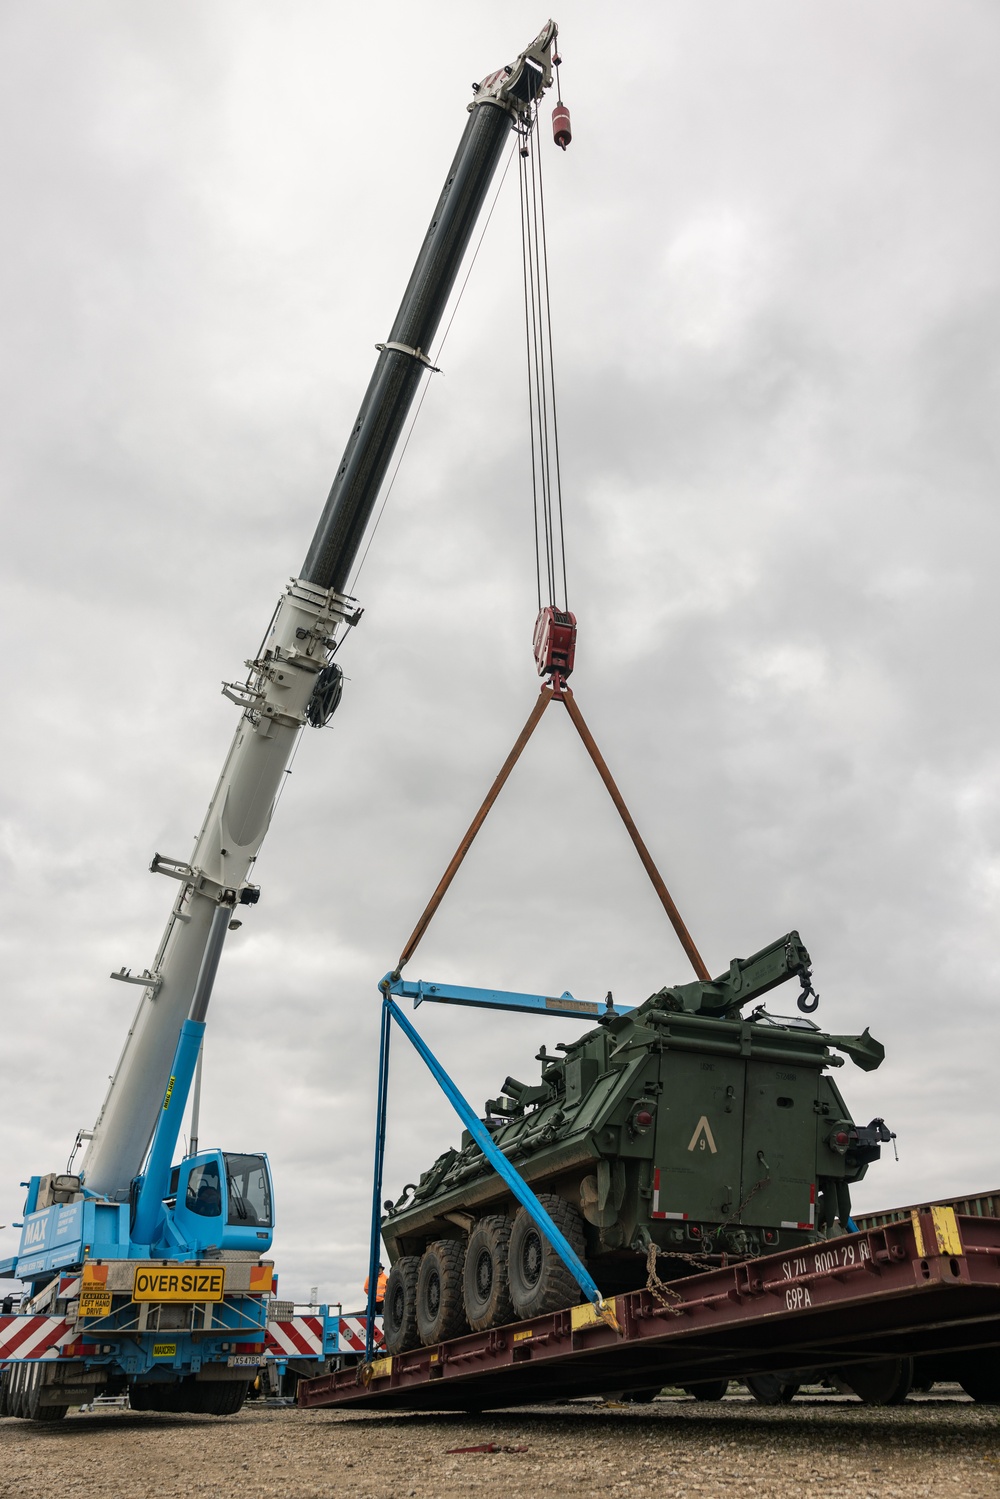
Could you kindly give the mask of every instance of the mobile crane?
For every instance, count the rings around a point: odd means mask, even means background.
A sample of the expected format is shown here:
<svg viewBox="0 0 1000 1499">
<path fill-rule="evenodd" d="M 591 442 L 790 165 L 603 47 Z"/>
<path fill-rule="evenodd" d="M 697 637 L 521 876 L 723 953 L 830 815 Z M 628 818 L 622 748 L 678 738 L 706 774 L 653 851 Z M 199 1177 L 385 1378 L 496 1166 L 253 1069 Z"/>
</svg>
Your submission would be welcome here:
<svg viewBox="0 0 1000 1499">
<path fill-rule="evenodd" d="M 28 1182 L 19 1252 L 0 1264 L 0 1276 L 26 1282 L 25 1298 L 0 1309 L 0 1414 L 52 1421 L 100 1393 L 128 1393 L 132 1408 L 226 1414 L 238 1410 L 264 1356 L 268 1305 L 272 1287 L 273 1190 L 266 1154 L 200 1149 L 173 1163 L 200 1050 L 215 975 L 237 907 L 256 905 L 260 891 L 249 879 L 301 728 L 326 726 L 340 702 L 344 673 L 334 656 L 362 611 L 344 589 L 415 395 L 431 364 L 429 351 L 489 188 L 513 129 L 523 134 L 551 80 L 557 27 L 550 21 L 515 61 L 474 85 L 469 117 L 400 306 L 374 370 L 302 568 L 281 594 L 261 650 L 243 681 L 222 687 L 241 715 L 190 860 L 154 855 L 150 870 L 176 881 L 176 895 L 153 964 L 136 976 L 123 969 L 112 977 L 141 987 L 140 1002 L 93 1131 L 80 1133 L 67 1171 L 33 1175 Z M 87 1145 L 78 1171 L 71 1170 L 78 1146 Z"/>
</svg>

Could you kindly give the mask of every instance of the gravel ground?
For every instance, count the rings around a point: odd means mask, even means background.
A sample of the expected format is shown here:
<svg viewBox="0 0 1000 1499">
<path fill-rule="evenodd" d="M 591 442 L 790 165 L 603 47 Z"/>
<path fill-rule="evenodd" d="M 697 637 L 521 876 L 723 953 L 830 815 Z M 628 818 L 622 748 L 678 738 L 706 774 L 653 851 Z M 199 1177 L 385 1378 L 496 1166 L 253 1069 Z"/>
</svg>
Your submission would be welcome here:
<svg viewBox="0 0 1000 1499">
<path fill-rule="evenodd" d="M 820 1493 L 827 1499 L 921 1499 L 922 1495 L 966 1499 L 1000 1495 L 1000 1411 L 936 1394 L 893 1409 L 874 1409 L 840 1398 L 798 1399 L 792 1407 L 769 1410 L 736 1396 L 711 1406 L 663 1396 L 650 1406 L 610 1408 L 591 1401 L 482 1416 L 339 1414 L 248 1405 L 240 1415 L 226 1419 L 107 1411 L 73 1415 L 49 1429 L 12 1419 L 0 1420 L 0 1496 L 4 1499 L 127 1495 L 129 1499 L 171 1499 L 202 1494 L 306 1499 L 443 1499 L 474 1494 L 536 1499 L 540 1493 L 584 1499 L 605 1495 L 718 1496 L 744 1493 L 782 1499 Z M 449 1454 L 449 1449 L 491 1443 L 501 1451 Z"/>
</svg>

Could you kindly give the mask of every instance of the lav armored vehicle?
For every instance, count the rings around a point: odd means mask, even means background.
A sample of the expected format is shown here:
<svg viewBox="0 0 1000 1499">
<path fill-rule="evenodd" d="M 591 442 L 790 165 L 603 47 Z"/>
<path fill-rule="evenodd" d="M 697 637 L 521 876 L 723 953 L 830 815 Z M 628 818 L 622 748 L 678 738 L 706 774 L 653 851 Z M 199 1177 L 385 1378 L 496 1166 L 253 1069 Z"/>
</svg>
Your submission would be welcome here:
<svg viewBox="0 0 1000 1499">
<path fill-rule="evenodd" d="M 542 1077 L 531 1085 L 508 1077 L 483 1119 L 495 1143 L 533 1189 L 607 1295 L 730 1259 L 795 1249 L 850 1226 L 850 1189 L 893 1136 L 880 1118 L 858 1127 L 829 1072 L 849 1058 L 866 1071 L 879 1066 L 885 1049 L 868 1034 L 839 1037 L 822 1032 L 810 1016 L 818 1001 L 811 983 L 809 954 L 794 931 L 713 980 L 664 988 L 628 1013 L 616 1013 L 610 1001 L 597 1026 L 572 1043 L 538 1053 Z M 466 1131 L 460 1148 L 447 1150 L 395 1203 L 387 1203 L 381 1229 L 391 1264 L 385 1303 L 385 1340 L 390 1353 L 553 1311 L 578 1301 L 581 1293 L 564 1265 Z M 796 1015 L 745 1007 L 793 977 L 801 984 Z"/>
</svg>

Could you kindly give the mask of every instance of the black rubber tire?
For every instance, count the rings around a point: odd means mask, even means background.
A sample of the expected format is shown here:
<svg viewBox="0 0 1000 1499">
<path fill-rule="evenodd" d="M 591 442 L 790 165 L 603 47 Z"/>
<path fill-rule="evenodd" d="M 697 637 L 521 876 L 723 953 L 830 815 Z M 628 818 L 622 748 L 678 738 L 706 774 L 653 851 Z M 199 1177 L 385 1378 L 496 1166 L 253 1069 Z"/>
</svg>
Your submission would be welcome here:
<svg viewBox="0 0 1000 1499">
<path fill-rule="evenodd" d="M 507 1324 L 516 1318 L 510 1294 L 508 1271 L 508 1255 L 512 1221 L 503 1215 L 491 1215 L 480 1220 L 473 1228 L 467 1245 L 463 1274 L 463 1306 L 469 1326 L 476 1332 Z"/>
<path fill-rule="evenodd" d="M 40 1422 L 55 1422 L 65 1418 L 69 1409 L 69 1405 L 47 1405 L 37 1407 L 31 1419 Z"/>
<path fill-rule="evenodd" d="M 134 1384 L 129 1387 L 129 1406 L 134 1411 L 180 1414 L 202 1411 L 200 1388 L 191 1377 L 175 1381 Z"/>
<path fill-rule="evenodd" d="M 717 1380 L 702 1381 L 685 1386 L 686 1391 L 697 1401 L 704 1402 L 714 1402 L 721 1401 L 728 1391 L 729 1379 L 715 1379 Z"/>
<path fill-rule="evenodd" d="M 249 1382 L 245 1380 L 228 1380 L 224 1381 L 206 1381 L 196 1386 L 197 1408 L 201 1413 L 217 1416 L 227 1416 L 237 1414 L 244 1404 L 249 1386 Z"/>
<path fill-rule="evenodd" d="M 463 1274 L 466 1250 L 464 1241 L 442 1240 L 429 1244 L 420 1260 L 415 1295 L 417 1333 L 423 1346 L 431 1346 L 468 1331 L 463 1298 Z"/>
<path fill-rule="evenodd" d="M 508 1254 L 508 1273 L 511 1297 L 516 1317 L 522 1320 L 556 1311 L 579 1303 L 584 1297 L 574 1278 L 522 1206 L 518 1211 L 512 1226 Z M 539 1194 L 539 1201 L 582 1260 L 585 1253 L 585 1236 L 582 1216 L 578 1209 L 561 1197 L 551 1194 Z"/>
<path fill-rule="evenodd" d="M 756 1403 L 768 1406 L 777 1406 L 791 1403 L 800 1388 L 798 1383 L 784 1379 L 778 1374 L 762 1373 L 757 1375 L 744 1377 L 743 1382 Z"/>
<path fill-rule="evenodd" d="M 913 1358 L 892 1358 L 877 1360 L 838 1371 L 841 1380 L 853 1390 L 864 1404 L 878 1406 L 893 1406 L 901 1404 L 905 1401 L 912 1387 L 913 1373 Z"/>
<path fill-rule="evenodd" d="M 420 1258 L 416 1256 L 403 1256 L 391 1266 L 387 1281 L 383 1315 L 383 1334 L 385 1351 L 393 1356 L 418 1346 L 419 1342 L 416 1323 L 416 1287 Z"/>
</svg>

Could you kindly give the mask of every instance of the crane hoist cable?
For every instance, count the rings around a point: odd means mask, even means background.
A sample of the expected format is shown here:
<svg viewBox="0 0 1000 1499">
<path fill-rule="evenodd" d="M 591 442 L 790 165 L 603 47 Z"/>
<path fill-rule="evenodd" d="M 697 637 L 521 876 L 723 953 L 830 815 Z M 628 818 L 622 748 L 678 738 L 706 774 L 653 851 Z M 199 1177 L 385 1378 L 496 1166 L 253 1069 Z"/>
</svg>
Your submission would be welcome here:
<svg viewBox="0 0 1000 1499">
<path fill-rule="evenodd" d="M 708 970 L 664 882 L 566 680 L 575 666 L 576 618 L 569 612 L 562 494 L 541 154 L 538 150 L 538 110 L 522 128 L 519 152 L 522 250 L 529 405 L 529 423 L 538 611 L 533 642 L 537 671 L 544 680 L 534 707 L 403 949 L 392 976 L 398 979 L 405 964 L 410 960 L 494 804 L 550 702 L 562 702 L 625 825 L 651 883 L 699 980 L 712 981 Z M 569 115 L 560 92 L 553 114 L 554 140 L 564 151 L 571 138 Z"/>
<path fill-rule="evenodd" d="M 539 611 L 546 604 L 568 612 L 568 597 L 557 403 L 556 398 L 542 160 L 538 145 L 538 116 L 535 110 L 529 125 L 523 127 L 519 157 L 522 257 L 532 490 L 535 534 L 536 583 Z"/>
</svg>

